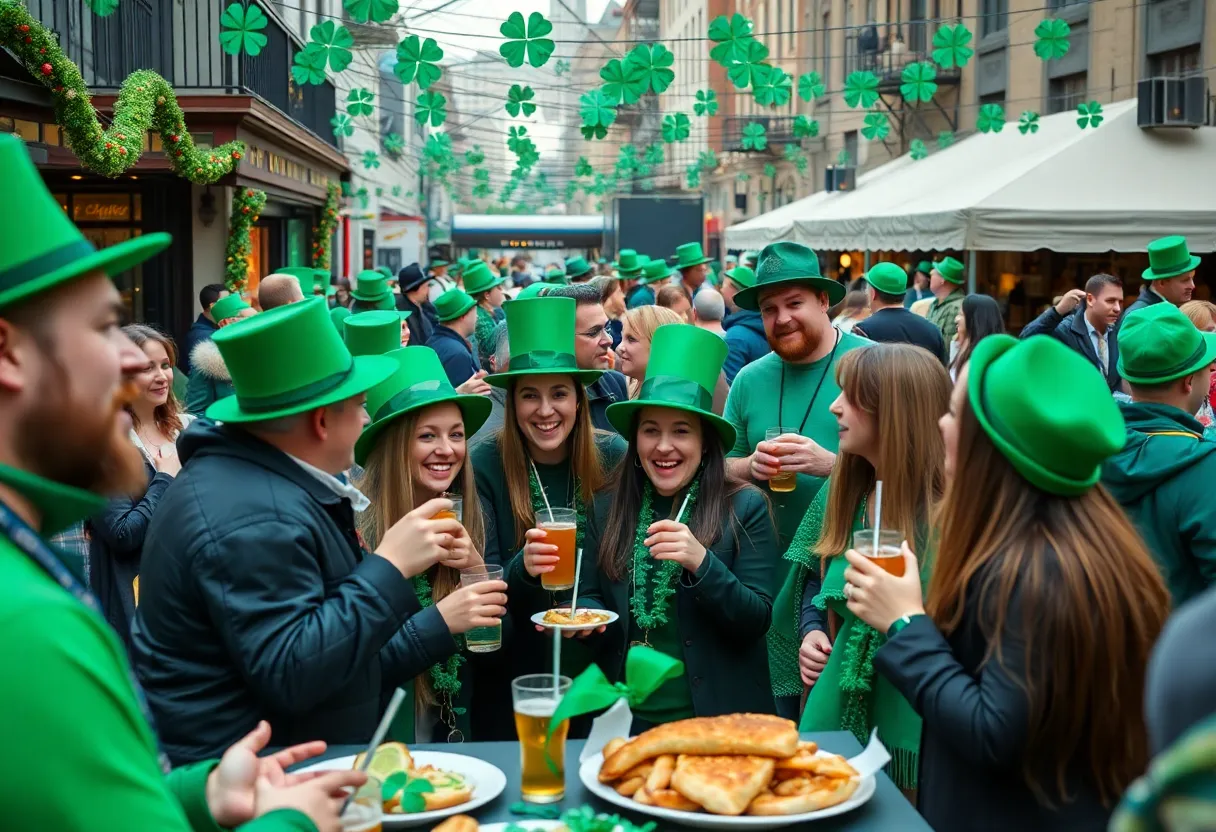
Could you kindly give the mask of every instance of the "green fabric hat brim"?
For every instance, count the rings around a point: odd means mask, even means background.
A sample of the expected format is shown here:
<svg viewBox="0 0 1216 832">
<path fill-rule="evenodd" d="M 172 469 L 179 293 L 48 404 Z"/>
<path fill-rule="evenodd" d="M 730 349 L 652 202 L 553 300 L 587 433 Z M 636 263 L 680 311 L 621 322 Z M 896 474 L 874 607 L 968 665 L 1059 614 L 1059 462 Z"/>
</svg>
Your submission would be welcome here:
<svg viewBox="0 0 1216 832">
<path fill-rule="evenodd" d="M 723 452 L 727 452 L 734 446 L 736 439 L 736 430 L 727 420 L 711 412 L 704 411 L 690 405 L 679 405 L 659 400 L 639 400 L 612 403 L 606 409 L 606 415 L 610 423 L 617 432 L 627 439 L 631 438 L 635 428 L 634 419 L 642 407 L 660 407 L 688 412 L 699 416 L 708 421 L 716 431 L 722 443 Z"/>
<path fill-rule="evenodd" d="M 669 266 L 662 274 L 651 276 L 643 274 L 640 278 L 640 283 L 643 285 L 649 285 L 658 281 L 669 278 L 675 275 L 676 271 Z"/>
<path fill-rule="evenodd" d="M 1167 279 L 1185 274 L 1196 269 L 1201 264 L 1201 258 L 1195 255 L 1190 255 L 1189 260 L 1185 265 L 1162 272 L 1155 272 L 1151 266 L 1142 272 L 1142 279 L 1148 281 Z"/>
<path fill-rule="evenodd" d="M 593 271 L 592 267 L 588 266 L 585 270 L 574 272 L 567 272 L 566 275 L 567 277 L 572 278 L 580 277 L 584 275 L 588 274 Z"/>
<path fill-rule="evenodd" d="M 1126 372 L 1122 352 L 1117 363 L 1117 368 L 1120 376 L 1130 384 L 1144 385 L 1148 386 L 1164 384 L 1182 378 L 1216 362 L 1216 333 L 1201 332 L 1203 349 L 1194 359 L 1187 362 L 1182 368 L 1158 377 L 1150 377 L 1136 376 Z"/>
<path fill-rule="evenodd" d="M 678 262 L 672 267 L 677 270 L 681 270 L 703 264 L 712 262 L 713 257 L 703 256 L 702 258 L 686 263 Z"/>
<path fill-rule="evenodd" d="M 368 302 L 376 302 L 380 301 L 386 296 L 391 296 L 391 291 L 387 292 L 381 292 L 374 294 L 361 293 L 358 289 L 351 290 L 351 297 L 357 300 Z"/>
<path fill-rule="evenodd" d="M 631 279 L 636 277 L 642 273 L 643 269 L 640 267 L 636 269 L 623 270 L 623 269 L 618 270 L 617 279 Z"/>
<path fill-rule="evenodd" d="M 515 379 L 525 376 L 552 375 L 564 375 L 573 377 L 585 386 L 595 383 L 607 371 L 558 368 L 531 368 L 522 370 L 513 370 L 486 376 L 484 380 L 492 386 L 502 389 L 509 390 Z"/>
<path fill-rule="evenodd" d="M 751 311 L 759 311 L 760 293 L 771 289 L 799 285 L 827 293 L 830 307 L 836 305 L 844 299 L 846 292 L 845 287 L 833 280 L 821 277 L 790 277 L 758 284 L 750 287 L 740 289 L 734 297 L 735 306 Z"/>
<path fill-rule="evenodd" d="M 112 278 L 154 256 L 171 244 L 173 238 L 169 233 L 160 232 L 143 235 L 87 254 L 47 273 L 19 283 L 11 288 L 0 291 L 0 309 L 97 270 Z M 72 244 L 84 248 L 84 240 Z"/>
<path fill-rule="evenodd" d="M 430 269 L 438 268 L 447 267 L 452 264 L 448 261 L 441 260 L 432 261 L 429 265 Z"/>
<path fill-rule="evenodd" d="M 359 356 L 353 358 L 353 367 L 347 378 L 330 390 L 276 410 L 249 412 L 242 409 L 237 395 L 232 395 L 219 400 L 208 407 L 205 414 L 208 418 L 225 423 L 251 423 L 271 420 L 297 414 L 336 403 L 365 392 L 390 377 L 397 370 L 396 360 L 382 356 Z"/>
<path fill-rule="evenodd" d="M 471 297 L 458 309 L 460 310 L 447 317 L 436 317 L 440 323 L 447 323 L 458 319 L 464 315 L 476 305 L 476 300 Z"/>
<path fill-rule="evenodd" d="M 477 289 L 475 293 L 470 291 L 466 288 L 470 295 L 477 295 L 482 294 L 506 283 L 505 279 L 501 277 L 495 277 L 486 287 Z"/>
<path fill-rule="evenodd" d="M 455 403 L 461 411 L 463 417 L 466 436 L 470 437 L 480 429 L 490 416 L 492 409 L 492 402 L 487 396 L 458 394 L 442 394 L 433 398 L 419 401 L 374 421 L 365 428 L 355 446 L 355 462 L 360 466 L 364 465 L 380 434 L 397 419 L 411 412 L 446 402 Z"/>
</svg>

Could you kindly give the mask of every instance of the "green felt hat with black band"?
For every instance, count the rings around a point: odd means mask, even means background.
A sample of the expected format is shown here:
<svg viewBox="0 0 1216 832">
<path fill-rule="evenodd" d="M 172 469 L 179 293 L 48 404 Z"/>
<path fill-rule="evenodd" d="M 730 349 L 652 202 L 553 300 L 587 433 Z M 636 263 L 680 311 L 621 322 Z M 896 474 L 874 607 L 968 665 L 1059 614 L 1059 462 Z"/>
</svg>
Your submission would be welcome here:
<svg viewBox="0 0 1216 832">
<path fill-rule="evenodd" d="M 619 260 L 611 264 L 613 268 L 617 270 L 620 278 L 630 278 L 637 275 L 641 271 L 645 261 L 634 249 L 622 249 L 619 254 Z"/>
<path fill-rule="evenodd" d="M 573 298 L 535 297 L 515 300 L 503 306 L 506 319 L 510 356 L 508 371 L 487 376 L 486 382 L 499 388 L 508 388 L 517 377 L 529 375 L 571 375 L 584 384 L 595 383 L 605 371 L 578 369 L 575 353 L 576 318 L 576 302 Z"/>
<path fill-rule="evenodd" d="M 1150 281 L 1180 276 L 1196 269 L 1201 262 L 1201 258 L 1190 254 L 1186 238 L 1182 236 L 1174 235 L 1152 240 L 1146 248 L 1150 264 L 1149 268 L 1143 271 L 1142 278 Z"/>
<path fill-rule="evenodd" d="M 581 256 L 576 256 L 567 259 L 565 262 L 565 272 L 566 276 L 572 279 L 588 274 L 592 271 L 592 266 Z"/>
<path fill-rule="evenodd" d="M 927 277 L 929 276 L 933 267 L 931 262 L 926 260 L 927 261 L 921 261 L 917 264 L 916 271 L 923 274 Z"/>
<path fill-rule="evenodd" d="M 793 242 L 778 242 L 767 246 L 761 251 L 757 268 L 755 285 L 741 290 L 735 295 L 734 303 L 741 308 L 758 312 L 761 293 L 772 289 L 801 285 L 813 290 L 827 293 L 830 305 L 835 305 L 844 299 L 845 287 L 833 280 L 821 276 L 817 254 L 808 247 Z"/>
<path fill-rule="evenodd" d="M 477 259 L 463 271 L 464 289 L 467 293 L 474 296 L 492 289 L 505 283 L 504 279 L 495 275 L 487 263 Z"/>
<path fill-rule="evenodd" d="M 903 268 L 892 262 L 881 262 L 870 268 L 865 277 L 867 282 L 877 291 L 891 295 L 902 295 L 907 292 L 908 276 Z"/>
<path fill-rule="evenodd" d="M 367 302 L 375 302 L 380 301 L 387 296 L 391 298 L 392 292 L 388 284 L 388 278 L 381 273 L 374 270 L 364 270 L 359 273 L 356 279 L 356 284 L 351 294 L 354 299 Z"/>
<path fill-rule="evenodd" d="M 666 263 L 666 261 L 661 259 L 654 259 L 646 262 L 643 267 L 640 282 L 644 285 L 648 285 L 670 277 L 675 273 Z"/>
<path fill-rule="evenodd" d="M 700 242 L 689 242 L 681 245 L 677 247 L 675 255 L 677 260 L 674 269 L 681 270 L 710 262 L 713 259 L 705 256 Z"/>
<path fill-rule="evenodd" d="M 221 329 L 212 336 L 230 374 L 235 394 L 215 402 L 205 411 L 208 417 L 222 422 L 245 423 L 277 419 L 336 403 L 365 392 L 388 377 L 396 367 L 394 362 L 381 356 L 352 356 L 329 319 L 327 306 L 323 298 L 312 298 L 299 303 L 289 304 L 255 316 L 237 325 Z"/>
<path fill-rule="evenodd" d="M 440 295 L 434 302 L 438 320 L 442 323 L 448 323 L 461 317 L 476 305 L 476 301 L 466 292 L 458 288 L 452 288 Z"/>
<path fill-rule="evenodd" d="M 565 285 L 570 283 L 566 272 L 560 269 L 551 269 L 546 272 L 543 282 L 553 285 Z"/>
<path fill-rule="evenodd" d="M 1105 381 L 1090 361 L 1050 336 L 1036 335 L 1024 340 L 1001 334 L 985 337 L 975 347 L 968 365 L 968 395 L 970 405 L 985 433 L 1019 473 L 1034 486 L 1056 496 L 1080 496 L 1098 482 L 1103 461 L 1122 449 L 1126 440 L 1125 423 Z"/>
<path fill-rule="evenodd" d="M 433 405 L 448 402 L 456 404 L 463 416 L 465 434 L 471 436 L 485 423 L 492 409 L 492 402 L 487 396 L 458 394 L 450 383 L 441 361 L 433 349 L 423 346 L 409 346 L 387 353 L 384 357 L 394 362 L 395 370 L 387 379 L 369 390 L 367 396 L 367 410 L 373 421 L 365 428 L 355 446 L 355 460 L 358 465 L 364 465 L 380 434 L 397 419 L 406 414 Z"/>
<path fill-rule="evenodd" d="M 713 392 L 720 376 L 727 353 L 726 343 L 721 337 L 707 330 L 682 324 L 667 324 L 657 328 L 653 334 L 650 357 L 645 376 L 636 399 L 610 404 L 606 410 L 607 418 L 617 432 L 628 438 L 633 435 L 637 413 L 642 408 L 650 406 L 672 408 L 696 414 L 711 424 L 721 439 L 723 449 L 727 450 L 735 445 L 736 430 L 728 421 L 712 412 Z"/>
<path fill-rule="evenodd" d="M 233 292 L 218 300 L 211 306 L 211 314 L 216 323 L 236 317 L 244 310 L 252 308 L 242 297 L 239 292 Z"/>
<path fill-rule="evenodd" d="M 932 269 L 937 271 L 943 279 L 947 282 L 958 285 L 962 285 L 965 280 L 964 267 L 960 261 L 952 257 L 948 256 L 939 261 L 932 263 Z"/>
<path fill-rule="evenodd" d="M 401 347 L 402 317 L 395 311 L 369 311 L 351 315 L 345 319 L 343 328 L 344 342 L 352 355 L 382 355 Z"/>
<path fill-rule="evenodd" d="M 753 270 L 745 266 L 736 266 L 735 268 L 725 271 L 724 275 L 739 287 L 739 289 L 745 289 L 754 286 L 756 282 L 756 276 Z"/>
<path fill-rule="evenodd" d="M 1200 332 L 1187 316 L 1171 303 L 1159 303 L 1130 312 L 1120 325 L 1117 338 L 1119 351 L 1118 372 L 1129 384 L 1149 386 L 1164 384 L 1191 374 L 1216 361 L 1216 333 Z"/>
<path fill-rule="evenodd" d="M 173 238 L 167 233 L 144 234 L 100 250 L 85 238 L 47 188 L 29 156 L 24 142 L 14 135 L 2 134 L 0 138 L 0 169 L 6 198 L 0 211 L 0 226 L 9 242 L 0 249 L 0 309 L 95 271 L 113 277 L 151 258 L 171 244 Z"/>
</svg>

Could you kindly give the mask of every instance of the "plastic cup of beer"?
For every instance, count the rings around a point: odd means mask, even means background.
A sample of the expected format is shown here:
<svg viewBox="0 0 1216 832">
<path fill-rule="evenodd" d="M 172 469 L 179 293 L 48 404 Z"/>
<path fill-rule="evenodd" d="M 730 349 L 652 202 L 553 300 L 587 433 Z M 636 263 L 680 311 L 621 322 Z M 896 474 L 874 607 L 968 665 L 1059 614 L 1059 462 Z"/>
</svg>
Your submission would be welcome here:
<svg viewBox="0 0 1216 832">
<path fill-rule="evenodd" d="M 769 489 L 774 492 L 785 493 L 794 491 L 796 487 L 796 473 L 783 471 L 769 479 Z M 771 427 L 766 430 L 765 437 L 766 442 L 773 442 L 781 436 L 791 434 L 797 434 L 799 430 L 789 427 Z"/>
<path fill-rule="evenodd" d="M 461 495 L 444 494 L 443 498 L 448 499 L 453 505 L 451 509 L 442 510 L 435 514 L 432 519 L 454 519 L 459 522 L 463 522 L 463 500 Z"/>
<path fill-rule="evenodd" d="M 557 677 L 547 674 L 521 676 L 512 681 L 512 693 L 515 723 L 520 744 L 521 762 L 521 785 L 522 801 L 533 803 L 553 803 L 561 801 L 565 795 L 565 773 L 564 760 L 569 721 L 564 719 L 549 738 L 550 722 L 560 700 L 570 688 L 571 680 L 565 676 Z"/>
<path fill-rule="evenodd" d="M 466 648 L 473 653 L 485 653 L 499 651 L 502 643 L 502 630 L 501 621 L 493 627 L 474 627 L 465 634 Z M 484 565 L 462 569 L 460 573 L 460 583 L 462 587 L 486 581 L 503 581 L 503 568 L 498 565 Z"/>
<path fill-rule="evenodd" d="M 559 547 L 557 553 L 558 561 L 553 570 L 541 575 L 542 588 L 549 590 L 573 589 L 577 554 L 576 544 L 577 528 L 577 514 L 574 509 L 562 508 L 553 508 L 552 510 L 544 509 L 537 512 L 538 528 L 545 532 L 545 543 Z"/>
<path fill-rule="evenodd" d="M 382 816 L 383 804 L 381 791 L 383 786 L 377 778 L 369 776 L 365 784 L 356 791 L 340 818 L 342 832 L 382 832 Z"/>
<path fill-rule="evenodd" d="M 901 547 L 904 535 L 898 530 L 883 529 L 879 531 L 877 551 L 874 545 L 874 528 L 857 530 L 853 537 L 853 548 L 859 553 L 872 560 L 890 574 L 901 578 L 905 573 L 905 563 Z"/>
</svg>

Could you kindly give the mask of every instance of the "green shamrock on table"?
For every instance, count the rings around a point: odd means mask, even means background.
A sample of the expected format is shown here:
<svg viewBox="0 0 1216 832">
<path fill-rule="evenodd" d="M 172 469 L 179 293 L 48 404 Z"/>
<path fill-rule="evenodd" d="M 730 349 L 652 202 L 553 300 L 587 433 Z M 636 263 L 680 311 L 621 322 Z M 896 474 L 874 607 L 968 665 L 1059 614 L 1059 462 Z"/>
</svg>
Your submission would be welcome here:
<svg viewBox="0 0 1216 832">
<path fill-rule="evenodd" d="M 1020 116 L 1018 128 L 1019 132 L 1023 135 L 1037 133 L 1039 129 L 1039 123 L 1040 117 L 1038 113 L 1033 111 L 1024 111 Z"/>
<path fill-rule="evenodd" d="M 755 122 L 750 122 L 744 126 L 742 132 L 741 145 L 744 150 L 748 150 L 763 151 L 767 146 L 767 134 L 766 127 L 762 124 Z"/>
<path fill-rule="evenodd" d="M 1104 119 L 1102 105 L 1096 101 L 1080 104 L 1077 109 L 1078 114 L 1077 123 L 1080 128 L 1085 129 L 1088 125 L 1096 128 L 1101 124 Z"/>
<path fill-rule="evenodd" d="M 242 51 L 251 56 L 257 56 L 267 44 L 268 40 L 267 36 L 259 31 L 268 25 L 268 19 L 261 9 L 255 5 L 244 7 L 239 3 L 231 3 L 221 15 L 221 31 L 219 37 L 224 52 L 231 55 L 238 55 Z"/>
<path fill-rule="evenodd" d="M 346 113 L 338 112 L 330 120 L 335 138 L 344 136 L 348 137 L 353 135 L 354 127 L 352 118 Z"/>
<path fill-rule="evenodd" d="M 446 121 L 446 97 L 434 90 L 428 90 L 421 93 L 416 101 L 415 118 L 421 127 L 425 127 L 429 121 L 431 127 L 438 127 Z"/>
<path fill-rule="evenodd" d="M 424 41 L 417 35 L 411 35 L 399 43 L 396 50 L 397 62 L 394 67 L 394 73 L 404 85 L 416 81 L 420 90 L 425 90 L 438 81 L 442 74 L 442 70 L 437 64 L 445 55 L 434 39 L 428 38 Z"/>
<path fill-rule="evenodd" d="M 663 140 L 668 143 L 682 142 L 690 138 L 691 124 L 689 117 L 683 113 L 672 113 L 664 116 L 661 129 Z"/>
<path fill-rule="evenodd" d="M 674 63 L 674 54 L 661 44 L 640 44 L 629 53 L 628 60 L 632 61 L 641 68 L 646 86 L 656 94 L 664 92 L 674 80 L 674 72 L 671 68 Z"/>
<path fill-rule="evenodd" d="M 810 118 L 805 115 L 799 115 L 794 118 L 793 125 L 793 135 L 797 138 L 813 138 L 818 136 L 820 127 L 818 121 Z"/>
<path fill-rule="evenodd" d="M 910 144 L 910 152 L 911 158 L 915 161 L 922 160 L 927 157 L 928 153 L 926 146 L 923 140 L 914 138 Z"/>
<path fill-rule="evenodd" d="M 725 66 L 743 58 L 747 44 L 753 41 L 751 21 L 742 14 L 735 13 L 729 19 L 724 15 L 720 15 L 710 22 L 708 30 L 708 38 L 717 44 L 710 49 L 710 58 Z"/>
<path fill-rule="evenodd" d="M 648 84 L 645 71 L 630 55 L 623 60 L 617 59 L 610 60 L 601 69 L 599 75 L 605 83 L 600 87 L 604 95 L 613 101 L 614 106 L 622 104 L 630 105 L 636 102 L 646 93 Z"/>
<path fill-rule="evenodd" d="M 386 803 L 398 797 L 401 812 L 409 814 L 419 813 L 425 810 L 425 794 L 434 792 L 434 785 L 428 780 L 424 778 L 412 778 L 405 772 L 399 771 L 386 778 L 382 784 L 382 800 Z"/>
<path fill-rule="evenodd" d="M 798 93 L 800 98 L 805 102 L 809 102 L 822 97 L 825 93 L 825 86 L 819 72 L 811 71 L 801 75 L 798 80 Z"/>
<path fill-rule="evenodd" d="M 844 89 L 844 96 L 846 104 L 850 107 L 867 109 L 875 104 L 879 96 L 878 88 L 879 80 L 873 72 L 867 71 L 854 71 L 847 76 Z"/>
<path fill-rule="evenodd" d="M 950 69 L 956 67 L 962 69 L 974 54 L 974 49 L 968 45 L 972 40 L 972 33 L 963 24 L 949 24 L 938 29 L 933 38 L 933 60 L 944 69 Z"/>
<path fill-rule="evenodd" d="M 694 105 L 694 113 L 698 116 L 712 116 L 717 114 L 719 107 L 715 91 L 712 88 L 707 90 L 698 90 L 696 94 L 696 102 Z"/>
<path fill-rule="evenodd" d="M 609 128 L 616 120 L 617 112 L 612 100 L 599 89 L 594 89 L 582 95 L 579 100 L 580 107 L 579 112 L 582 124 L 580 129 L 586 139 L 602 139 L 606 137 Z"/>
<path fill-rule="evenodd" d="M 1036 38 L 1034 53 L 1044 61 L 1063 58 L 1070 50 L 1070 25 L 1065 21 L 1060 19 L 1048 18 L 1041 21 L 1036 27 L 1034 31 Z"/>
<path fill-rule="evenodd" d="M 348 97 L 347 111 L 350 115 L 355 117 L 362 116 L 369 116 L 373 114 L 375 110 L 373 102 L 375 97 L 373 93 L 369 90 L 364 88 L 355 88 L 350 90 Z"/>
<path fill-rule="evenodd" d="M 976 126 L 979 131 L 985 133 L 993 132 L 998 133 L 1002 131 L 1005 125 L 1005 114 L 1003 108 L 1000 104 L 990 103 L 982 106 L 978 113 Z"/>
<path fill-rule="evenodd" d="M 902 83 L 900 88 L 902 96 L 910 103 L 923 102 L 927 103 L 932 100 L 938 88 L 936 81 L 936 69 L 932 63 L 926 62 L 916 62 L 905 67 L 901 76 Z"/>
<path fill-rule="evenodd" d="M 885 140 L 889 134 L 891 129 L 889 120 L 886 114 L 879 112 L 871 112 L 866 114 L 861 132 L 864 137 L 870 140 Z"/>
<path fill-rule="evenodd" d="M 764 62 L 770 52 L 764 44 L 758 41 L 752 40 L 741 46 L 736 57 L 727 67 L 728 77 L 735 86 L 740 89 L 745 89 L 753 83 L 755 74 L 760 67 L 768 67 Z"/>
<path fill-rule="evenodd" d="M 398 10 L 398 0 L 343 0 L 343 5 L 345 9 L 356 22 L 365 24 L 369 22 L 382 23 L 389 21 Z"/>
<path fill-rule="evenodd" d="M 515 10 L 500 27 L 500 34 L 508 40 L 499 46 L 499 52 L 511 67 L 520 68 L 526 59 L 532 67 L 541 67 L 548 61 L 555 49 L 554 40 L 544 37 L 553 31 L 553 25 L 539 12 L 531 12 L 525 25 L 523 14 Z"/>
<path fill-rule="evenodd" d="M 529 86 L 521 86 L 515 83 L 509 90 L 505 109 L 513 118 L 521 114 L 525 117 L 529 117 L 536 111 L 537 105 L 532 102 L 535 96 L 533 89 Z"/>
<path fill-rule="evenodd" d="M 762 106 L 779 107 L 789 103 L 792 92 L 792 78 L 780 68 L 771 66 L 755 67 L 752 80 L 754 99 Z"/>
</svg>

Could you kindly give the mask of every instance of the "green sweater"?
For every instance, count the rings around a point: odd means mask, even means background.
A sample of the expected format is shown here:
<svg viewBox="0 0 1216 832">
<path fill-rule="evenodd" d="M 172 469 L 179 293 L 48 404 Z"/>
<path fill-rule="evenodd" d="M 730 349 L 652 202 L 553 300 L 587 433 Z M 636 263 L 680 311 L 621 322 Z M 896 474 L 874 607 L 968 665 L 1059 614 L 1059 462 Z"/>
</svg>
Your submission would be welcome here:
<svg viewBox="0 0 1216 832">
<path fill-rule="evenodd" d="M 966 296 L 965 288 L 959 287 L 941 300 L 935 299 L 929 307 L 927 318 L 941 330 L 948 350 L 951 342 L 957 334 L 958 327 L 956 322 L 956 318 L 961 309 L 962 303 Z"/>
</svg>

